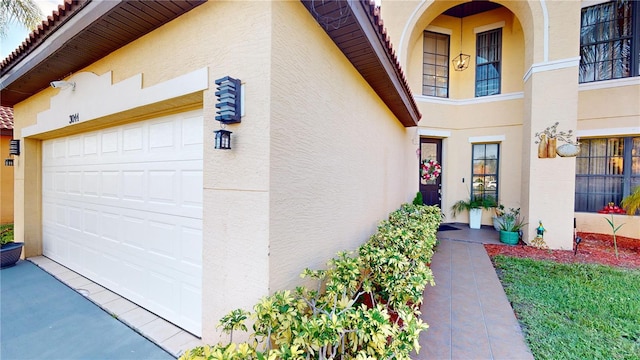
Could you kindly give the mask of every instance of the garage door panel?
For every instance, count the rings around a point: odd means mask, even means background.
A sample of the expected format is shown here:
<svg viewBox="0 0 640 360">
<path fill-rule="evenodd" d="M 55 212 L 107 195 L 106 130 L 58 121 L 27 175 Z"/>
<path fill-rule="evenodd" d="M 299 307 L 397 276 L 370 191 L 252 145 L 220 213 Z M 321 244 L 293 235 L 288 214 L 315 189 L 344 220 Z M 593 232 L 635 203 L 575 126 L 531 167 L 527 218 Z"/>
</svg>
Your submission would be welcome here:
<svg viewBox="0 0 640 360">
<path fill-rule="evenodd" d="M 202 231 L 202 120 L 201 111 L 170 116 L 43 142 L 43 233 L 45 254 L 100 284 L 197 335 L 201 333 Z"/>
</svg>

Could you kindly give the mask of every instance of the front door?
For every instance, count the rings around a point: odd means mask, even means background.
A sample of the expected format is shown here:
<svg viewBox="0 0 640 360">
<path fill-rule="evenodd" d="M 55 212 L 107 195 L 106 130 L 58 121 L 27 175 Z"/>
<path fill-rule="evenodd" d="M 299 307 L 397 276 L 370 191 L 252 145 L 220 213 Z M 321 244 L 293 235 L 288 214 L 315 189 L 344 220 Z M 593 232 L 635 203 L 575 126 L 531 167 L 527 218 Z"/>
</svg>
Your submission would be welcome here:
<svg viewBox="0 0 640 360">
<path fill-rule="evenodd" d="M 426 205 L 436 205 L 441 207 L 441 182 L 442 176 L 438 176 L 434 179 L 427 180 L 423 178 L 422 171 L 420 171 L 419 184 L 419 190 L 422 194 L 423 198 L 423 203 Z M 437 163 L 442 165 L 441 159 L 442 151 L 441 152 L 442 144 L 442 139 L 422 138 L 420 140 L 420 167 L 424 161 L 435 160 Z"/>
</svg>

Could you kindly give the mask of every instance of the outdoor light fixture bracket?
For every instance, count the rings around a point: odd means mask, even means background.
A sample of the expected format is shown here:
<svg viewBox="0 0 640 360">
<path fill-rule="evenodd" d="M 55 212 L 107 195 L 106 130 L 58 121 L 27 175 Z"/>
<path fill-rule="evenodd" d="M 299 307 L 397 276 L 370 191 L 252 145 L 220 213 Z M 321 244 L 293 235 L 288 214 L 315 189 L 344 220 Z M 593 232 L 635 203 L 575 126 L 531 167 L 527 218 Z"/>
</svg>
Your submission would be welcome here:
<svg viewBox="0 0 640 360">
<path fill-rule="evenodd" d="M 217 86 L 217 90 L 215 93 L 217 100 L 215 107 L 217 108 L 215 120 L 219 121 L 224 124 L 237 123 L 241 122 L 241 81 L 227 76 L 214 81 Z"/>
</svg>

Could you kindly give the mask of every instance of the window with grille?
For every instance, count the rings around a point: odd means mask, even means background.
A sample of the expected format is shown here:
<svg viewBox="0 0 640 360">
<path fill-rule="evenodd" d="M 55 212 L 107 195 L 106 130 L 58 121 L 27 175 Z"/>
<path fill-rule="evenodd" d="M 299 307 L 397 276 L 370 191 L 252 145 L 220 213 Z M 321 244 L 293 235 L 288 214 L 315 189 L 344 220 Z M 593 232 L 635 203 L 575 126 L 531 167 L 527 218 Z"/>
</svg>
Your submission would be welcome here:
<svg viewBox="0 0 640 360">
<path fill-rule="evenodd" d="M 475 93 L 477 97 L 500 94 L 501 88 L 501 47 L 502 29 L 500 28 L 477 34 L 476 45 L 476 88 Z"/>
<path fill-rule="evenodd" d="M 426 96 L 431 96 L 447 98 L 449 85 L 449 49 L 450 37 L 448 35 L 425 31 L 423 39 L 423 85 L 422 94 Z"/>
<path fill-rule="evenodd" d="M 580 55 L 579 82 L 582 83 L 637 76 L 639 75 L 640 49 L 640 1 L 619 0 L 583 8 L 581 15 L 580 42 Z"/>
<path fill-rule="evenodd" d="M 614 138 L 588 139 L 581 139 L 580 152 L 576 159 L 576 174 L 575 211 L 586 212 L 595 212 L 601 209 L 610 202 L 619 205 L 620 201 L 632 191 L 636 186 L 640 186 L 640 137 L 616 137 Z"/>
<path fill-rule="evenodd" d="M 472 151 L 472 198 L 484 198 L 491 197 L 498 200 L 498 187 L 499 181 L 498 177 L 499 155 L 499 144 L 495 143 L 489 143 L 485 144 L 473 144 Z"/>
</svg>

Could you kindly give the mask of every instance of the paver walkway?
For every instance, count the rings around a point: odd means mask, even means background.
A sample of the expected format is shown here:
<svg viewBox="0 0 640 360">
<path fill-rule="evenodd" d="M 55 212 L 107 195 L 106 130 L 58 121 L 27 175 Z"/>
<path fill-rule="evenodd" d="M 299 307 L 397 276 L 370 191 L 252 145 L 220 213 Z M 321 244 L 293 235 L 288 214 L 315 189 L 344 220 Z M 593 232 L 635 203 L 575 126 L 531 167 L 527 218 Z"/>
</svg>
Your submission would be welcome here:
<svg viewBox="0 0 640 360">
<path fill-rule="evenodd" d="M 490 359 L 527 360 L 534 359 L 525 342 L 519 325 L 490 260 L 480 241 L 495 243 L 497 236 L 494 229 L 470 230 L 466 224 L 460 224 L 461 231 L 438 232 L 439 243 L 431 265 L 436 283 L 436 287 L 430 287 L 426 290 L 422 309 L 422 318 L 430 325 L 429 329 L 421 334 L 420 343 L 422 349 L 413 359 Z"/>
</svg>

